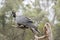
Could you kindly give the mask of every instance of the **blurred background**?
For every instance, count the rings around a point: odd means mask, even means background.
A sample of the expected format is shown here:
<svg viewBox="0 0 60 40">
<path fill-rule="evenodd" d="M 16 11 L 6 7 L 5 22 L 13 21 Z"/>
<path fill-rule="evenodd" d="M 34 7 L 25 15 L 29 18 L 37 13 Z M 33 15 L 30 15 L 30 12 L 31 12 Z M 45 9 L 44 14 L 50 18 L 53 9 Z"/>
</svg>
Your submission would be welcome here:
<svg viewBox="0 0 60 40">
<path fill-rule="evenodd" d="M 53 39 L 56 40 L 60 40 L 60 0 L 0 0 L 0 40 L 32 40 L 35 38 L 33 36 L 35 35 L 32 33 L 30 29 L 25 30 L 25 32 L 21 29 L 13 27 L 12 25 L 15 25 L 15 20 L 14 22 L 13 18 L 11 14 L 12 10 L 15 10 L 17 15 L 18 16 L 22 15 L 27 16 L 27 17 L 32 19 L 35 25 L 39 27 L 38 28 L 41 32 L 41 36 L 44 34 L 43 29 L 45 23 L 48 22 L 52 24 L 51 26 L 52 26 Z M 45 40 L 45 39 L 44 38 L 44 40 Z"/>
</svg>

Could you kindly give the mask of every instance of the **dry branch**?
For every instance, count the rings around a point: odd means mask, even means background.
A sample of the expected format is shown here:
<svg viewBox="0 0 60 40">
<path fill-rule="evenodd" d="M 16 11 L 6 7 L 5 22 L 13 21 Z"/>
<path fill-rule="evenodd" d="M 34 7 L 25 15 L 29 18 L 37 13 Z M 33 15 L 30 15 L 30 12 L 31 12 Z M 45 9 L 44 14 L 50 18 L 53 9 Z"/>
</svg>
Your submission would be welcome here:
<svg viewBox="0 0 60 40">
<path fill-rule="evenodd" d="M 51 27 L 52 26 L 48 23 L 46 23 L 44 27 L 44 35 L 40 37 L 39 38 L 36 34 L 34 37 L 36 38 L 33 40 L 37 40 L 47 38 L 49 40 L 53 40 L 52 32 Z"/>
</svg>

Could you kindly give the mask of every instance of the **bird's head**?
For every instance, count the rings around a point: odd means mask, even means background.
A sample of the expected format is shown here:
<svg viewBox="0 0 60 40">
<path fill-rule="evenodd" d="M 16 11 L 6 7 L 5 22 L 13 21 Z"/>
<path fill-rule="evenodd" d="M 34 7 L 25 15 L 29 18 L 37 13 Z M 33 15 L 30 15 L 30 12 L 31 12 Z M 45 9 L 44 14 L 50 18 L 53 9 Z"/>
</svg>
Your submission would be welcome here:
<svg viewBox="0 0 60 40">
<path fill-rule="evenodd" d="M 12 15 L 15 19 L 16 16 L 16 13 L 13 9 L 12 14 Z"/>
</svg>

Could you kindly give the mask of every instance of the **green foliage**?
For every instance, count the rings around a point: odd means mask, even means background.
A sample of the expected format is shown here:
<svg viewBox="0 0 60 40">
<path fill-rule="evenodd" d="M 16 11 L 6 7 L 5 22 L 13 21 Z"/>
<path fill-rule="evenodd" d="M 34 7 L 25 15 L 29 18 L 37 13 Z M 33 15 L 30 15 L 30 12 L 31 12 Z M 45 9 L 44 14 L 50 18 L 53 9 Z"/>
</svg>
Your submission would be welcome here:
<svg viewBox="0 0 60 40">
<path fill-rule="evenodd" d="M 56 25 L 55 32 L 56 32 L 55 36 L 55 40 L 60 40 L 60 31 L 59 33 L 60 27 L 60 23 L 57 23 Z"/>
<path fill-rule="evenodd" d="M 41 32 L 43 34 L 44 23 L 42 21 L 38 26 L 38 28 Z"/>
<path fill-rule="evenodd" d="M 60 0 L 57 0 L 57 4 L 55 5 L 56 17 L 57 20 L 60 21 Z"/>
</svg>

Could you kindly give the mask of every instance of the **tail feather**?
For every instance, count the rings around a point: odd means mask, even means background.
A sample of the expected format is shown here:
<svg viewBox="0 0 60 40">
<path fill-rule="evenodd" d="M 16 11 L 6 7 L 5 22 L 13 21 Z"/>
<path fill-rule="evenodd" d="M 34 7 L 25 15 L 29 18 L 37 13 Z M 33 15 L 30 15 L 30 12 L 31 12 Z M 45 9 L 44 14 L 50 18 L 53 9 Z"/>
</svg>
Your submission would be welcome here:
<svg viewBox="0 0 60 40">
<path fill-rule="evenodd" d="M 41 33 L 38 29 L 34 29 L 39 33 Z"/>
<path fill-rule="evenodd" d="M 33 28 L 31 28 L 32 32 L 36 34 L 39 34 L 41 32 L 37 29 Z"/>
<path fill-rule="evenodd" d="M 38 33 L 39 35 L 40 32 L 36 26 L 32 24 L 28 24 L 28 28 L 29 26 L 30 28 L 31 29 L 33 33 Z"/>
</svg>

